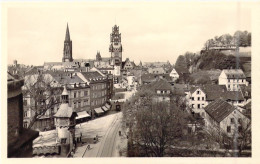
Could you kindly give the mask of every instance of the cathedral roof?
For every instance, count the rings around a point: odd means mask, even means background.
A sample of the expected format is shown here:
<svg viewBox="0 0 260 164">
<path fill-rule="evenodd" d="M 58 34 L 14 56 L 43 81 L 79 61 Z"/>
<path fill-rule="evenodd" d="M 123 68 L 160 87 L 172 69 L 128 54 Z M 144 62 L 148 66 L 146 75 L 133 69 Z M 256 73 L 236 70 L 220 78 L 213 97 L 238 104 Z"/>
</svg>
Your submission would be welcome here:
<svg viewBox="0 0 260 164">
<path fill-rule="evenodd" d="M 70 41 L 70 36 L 68 24 L 67 22 L 67 27 L 66 32 L 65 41 Z"/>
</svg>

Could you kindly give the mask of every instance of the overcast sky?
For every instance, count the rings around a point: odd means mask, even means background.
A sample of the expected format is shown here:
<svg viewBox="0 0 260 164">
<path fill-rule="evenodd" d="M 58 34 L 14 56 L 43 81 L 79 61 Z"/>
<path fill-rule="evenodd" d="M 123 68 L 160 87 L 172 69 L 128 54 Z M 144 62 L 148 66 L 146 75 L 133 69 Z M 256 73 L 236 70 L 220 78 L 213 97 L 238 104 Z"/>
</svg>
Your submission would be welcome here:
<svg viewBox="0 0 260 164">
<path fill-rule="evenodd" d="M 87 3 L 76 5 L 72 4 L 44 5 L 38 4 L 8 8 L 7 21 L 8 64 L 12 63 L 14 59 L 18 59 L 18 63 L 34 65 L 41 65 L 45 62 L 57 62 L 62 60 L 65 35 L 67 21 L 69 25 L 70 34 L 73 44 L 73 59 L 79 58 L 90 59 L 95 58 L 96 52 L 100 51 L 102 57 L 110 57 L 109 50 L 110 34 L 115 23 L 119 25 L 122 38 L 123 52 L 123 59 L 128 57 L 136 63 L 148 61 L 170 61 L 173 65 L 179 55 L 183 54 L 187 51 L 194 52 L 200 51 L 206 40 L 227 33 L 233 35 L 236 30 L 246 30 L 251 32 L 251 13 L 249 8 L 236 2 L 230 3 L 163 3 L 149 3 L 141 4 L 136 2 L 134 3 L 116 3 Z"/>
</svg>

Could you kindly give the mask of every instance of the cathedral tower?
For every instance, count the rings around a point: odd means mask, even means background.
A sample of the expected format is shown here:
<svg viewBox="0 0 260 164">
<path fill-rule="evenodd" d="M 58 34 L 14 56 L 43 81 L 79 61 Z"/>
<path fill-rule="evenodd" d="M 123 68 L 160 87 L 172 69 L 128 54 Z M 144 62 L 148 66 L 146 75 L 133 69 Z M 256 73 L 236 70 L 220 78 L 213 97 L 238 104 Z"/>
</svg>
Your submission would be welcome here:
<svg viewBox="0 0 260 164">
<path fill-rule="evenodd" d="M 62 62 L 68 62 L 66 61 L 71 62 L 73 61 L 72 54 L 72 41 L 70 40 L 70 36 L 68 24 L 67 25 L 66 34 L 65 38 L 64 45 L 63 55 Z"/>
</svg>

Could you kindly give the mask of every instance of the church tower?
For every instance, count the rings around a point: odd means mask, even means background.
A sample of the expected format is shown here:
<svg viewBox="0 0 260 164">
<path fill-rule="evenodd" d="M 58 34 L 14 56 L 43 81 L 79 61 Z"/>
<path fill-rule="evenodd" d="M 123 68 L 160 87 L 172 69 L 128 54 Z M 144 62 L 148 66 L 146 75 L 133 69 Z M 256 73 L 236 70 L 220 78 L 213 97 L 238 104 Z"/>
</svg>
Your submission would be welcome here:
<svg viewBox="0 0 260 164">
<path fill-rule="evenodd" d="M 64 45 L 63 55 L 62 62 L 71 62 L 73 61 L 72 54 L 72 41 L 70 40 L 70 36 L 68 24 L 67 25 L 66 34 L 65 38 Z"/>
<path fill-rule="evenodd" d="M 121 37 L 121 33 L 119 33 L 119 26 L 115 25 L 116 26 L 112 27 L 112 33 L 110 35 L 110 44 L 109 51 L 111 54 L 111 65 L 114 66 L 114 75 L 116 76 L 120 76 L 120 74 L 122 63 L 122 52 Z"/>
</svg>

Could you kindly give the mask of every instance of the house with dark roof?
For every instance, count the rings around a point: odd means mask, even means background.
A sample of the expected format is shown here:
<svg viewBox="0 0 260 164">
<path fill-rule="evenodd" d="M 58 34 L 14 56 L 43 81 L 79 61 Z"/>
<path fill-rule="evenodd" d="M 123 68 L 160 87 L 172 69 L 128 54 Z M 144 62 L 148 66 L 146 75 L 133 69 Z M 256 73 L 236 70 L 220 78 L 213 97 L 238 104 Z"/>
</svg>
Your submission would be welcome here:
<svg viewBox="0 0 260 164">
<path fill-rule="evenodd" d="M 141 84 L 148 84 L 153 82 L 157 80 L 158 79 L 164 79 L 173 86 L 174 85 L 174 81 L 172 79 L 169 75 L 170 74 L 156 74 L 144 73 L 146 74 L 142 74 L 141 77 Z"/>
<path fill-rule="evenodd" d="M 204 108 L 210 103 L 216 100 L 221 97 L 222 98 L 226 101 L 235 106 L 243 106 L 243 105 L 245 101 L 243 96 L 241 92 L 239 91 L 228 91 L 224 85 L 207 84 L 205 85 L 195 86 L 191 87 L 186 97 L 189 103 L 188 102 L 189 105 L 195 113 L 200 113 L 202 116 L 202 118 L 205 114 Z"/>
<path fill-rule="evenodd" d="M 155 100 L 161 102 L 161 101 L 170 102 L 172 97 L 173 89 L 173 87 L 164 79 L 163 79 L 160 78 L 155 81 L 151 83 L 144 87 L 147 87 L 153 90 L 156 95 Z"/>
<path fill-rule="evenodd" d="M 250 123 L 250 119 L 247 117 L 242 113 L 233 105 L 227 102 L 224 99 L 220 98 L 208 104 L 205 108 L 205 124 L 207 128 L 211 130 L 213 129 L 220 133 L 224 133 L 231 137 L 236 133 L 238 134 L 242 131 L 242 127 L 246 126 Z"/>
<path fill-rule="evenodd" d="M 244 73 L 241 69 L 223 69 L 218 79 L 219 85 L 225 85 L 227 89 L 227 90 L 232 91 L 238 91 L 239 89 L 239 85 L 248 85 L 248 82 L 246 81 L 246 77 Z"/>
</svg>

